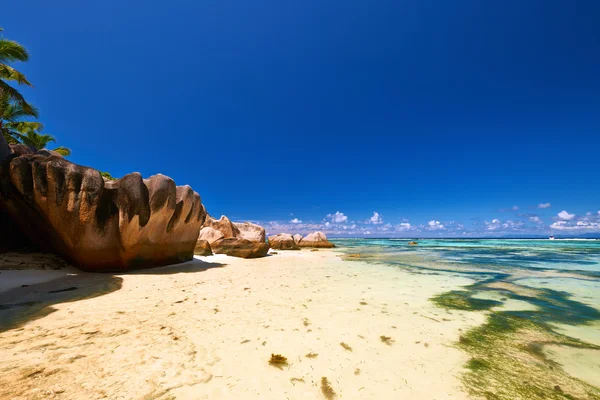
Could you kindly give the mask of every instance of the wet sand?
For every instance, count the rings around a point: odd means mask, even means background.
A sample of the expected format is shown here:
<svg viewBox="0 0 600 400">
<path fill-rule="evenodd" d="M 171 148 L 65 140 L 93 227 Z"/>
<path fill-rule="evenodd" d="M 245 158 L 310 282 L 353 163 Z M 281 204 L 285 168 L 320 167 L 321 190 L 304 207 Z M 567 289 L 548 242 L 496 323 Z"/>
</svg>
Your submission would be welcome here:
<svg viewBox="0 0 600 400">
<path fill-rule="evenodd" d="M 440 310 L 428 300 L 431 296 L 472 283 L 469 279 L 447 275 L 412 273 L 392 267 L 340 260 L 339 253 L 330 250 L 310 251 L 287 251 L 254 261 L 221 256 L 200 257 L 190 263 L 118 275 L 80 273 L 0 292 L 0 398 L 13 399 L 219 399 L 306 399 L 325 398 L 320 385 L 325 376 L 338 398 L 358 398 L 467 399 L 459 379 L 468 355 L 452 346 L 462 332 L 485 321 L 484 313 Z M 268 364 L 272 353 L 286 356 L 288 364 L 278 368 Z"/>
</svg>

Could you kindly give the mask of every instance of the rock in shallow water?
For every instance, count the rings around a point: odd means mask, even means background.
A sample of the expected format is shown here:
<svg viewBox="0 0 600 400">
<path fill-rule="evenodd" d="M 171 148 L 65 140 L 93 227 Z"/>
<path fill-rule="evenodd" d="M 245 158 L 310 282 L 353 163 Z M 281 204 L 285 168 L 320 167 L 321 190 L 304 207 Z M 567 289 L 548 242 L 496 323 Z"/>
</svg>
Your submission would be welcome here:
<svg viewBox="0 0 600 400">
<path fill-rule="evenodd" d="M 26 236 L 41 249 L 58 254 L 85 271 L 119 271 L 165 265 L 192 259 L 200 227 L 204 221 L 206 214 L 199 195 L 188 186 L 176 186 L 172 179 L 159 174 L 144 180 L 139 173 L 132 173 L 117 180 L 105 182 L 97 170 L 72 163 L 59 156 L 44 152 L 33 154 L 20 153 L 19 157 L 15 154 L 9 156 L 0 164 L 0 206 L 15 221 Z"/>
</svg>

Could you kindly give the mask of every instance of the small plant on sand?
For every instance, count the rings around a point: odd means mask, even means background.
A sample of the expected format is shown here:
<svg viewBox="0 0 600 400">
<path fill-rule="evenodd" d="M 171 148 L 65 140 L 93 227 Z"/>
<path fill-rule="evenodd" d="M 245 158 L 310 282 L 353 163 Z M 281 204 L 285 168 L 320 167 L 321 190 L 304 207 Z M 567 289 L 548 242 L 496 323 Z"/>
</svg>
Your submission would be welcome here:
<svg viewBox="0 0 600 400">
<path fill-rule="evenodd" d="M 340 343 L 340 344 L 344 349 L 348 351 L 352 351 L 352 347 L 347 344 L 343 342 Z"/>
<path fill-rule="evenodd" d="M 270 360 L 269 359 L 269 364 L 280 369 L 283 369 L 283 366 L 287 366 L 288 365 L 287 358 L 279 354 L 272 354 Z"/>
<path fill-rule="evenodd" d="M 389 346 L 391 346 L 393 344 L 394 340 L 390 337 L 382 335 L 381 337 L 380 335 L 380 340 L 385 344 Z"/>
<path fill-rule="evenodd" d="M 322 377 L 321 380 L 321 390 L 325 398 L 329 399 L 329 400 L 334 398 L 336 394 L 326 377 Z"/>
</svg>

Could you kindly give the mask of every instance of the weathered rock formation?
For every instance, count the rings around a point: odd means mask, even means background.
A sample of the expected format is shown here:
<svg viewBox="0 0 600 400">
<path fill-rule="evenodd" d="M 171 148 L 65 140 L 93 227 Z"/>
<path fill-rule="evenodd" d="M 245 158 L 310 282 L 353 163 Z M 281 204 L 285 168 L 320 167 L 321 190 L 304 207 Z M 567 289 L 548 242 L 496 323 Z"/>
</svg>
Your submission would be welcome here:
<svg viewBox="0 0 600 400">
<path fill-rule="evenodd" d="M 218 240 L 225 238 L 224 234 L 222 232 L 210 227 L 203 227 L 200 231 L 198 240 L 202 240 L 206 241 L 210 244 Z"/>
<path fill-rule="evenodd" d="M 293 237 L 294 242 L 297 244 L 301 241 L 303 237 L 302 236 L 301 234 L 294 234 Z"/>
<path fill-rule="evenodd" d="M 239 238 L 224 238 L 218 240 L 211 244 L 211 246 L 215 254 L 224 254 L 235 257 L 248 258 L 255 258 L 264 257 L 268 254 L 269 246 L 266 242 L 255 242 Z"/>
<path fill-rule="evenodd" d="M 225 215 L 216 220 L 208 215 L 199 234 L 199 240 L 207 240 L 215 254 L 226 254 L 232 256 L 246 258 L 252 258 L 263 257 L 267 254 L 269 247 L 266 241 L 265 229 L 258 225 L 247 222 L 241 223 L 232 222 Z"/>
<path fill-rule="evenodd" d="M 256 242 L 266 242 L 266 234 L 265 230 L 262 226 L 248 222 L 240 223 L 232 222 L 238 231 L 237 237 L 248 240 Z"/>
<path fill-rule="evenodd" d="M 208 256 L 213 254 L 212 251 L 210 244 L 205 240 L 201 240 L 199 239 L 196 244 L 194 251 L 194 255 L 203 256 Z"/>
<path fill-rule="evenodd" d="M 230 221 L 228 217 L 222 215 L 220 219 L 216 220 L 209 215 L 207 215 L 206 219 L 202 227 L 203 228 L 209 227 L 221 232 L 224 236 L 224 238 L 233 238 L 238 237 L 240 233 L 237 227 Z"/>
<path fill-rule="evenodd" d="M 176 186 L 172 179 L 159 174 L 144 180 L 139 173 L 133 173 L 113 181 L 104 181 L 97 170 L 73 164 L 55 153 L 44 150 L 34 153 L 26 148 L 14 148 L 12 153 L 0 162 L 0 207 L 19 227 L 29 240 L 42 250 L 58 254 L 85 271 L 122 271 L 130 269 L 166 265 L 192 259 L 201 225 L 205 219 L 206 214 L 199 195 L 188 186 Z"/>
<path fill-rule="evenodd" d="M 296 243 L 295 243 L 294 239 L 291 234 L 281 233 L 280 234 L 269 236 L 268 239 L 270 247 L 277 250 L 298 250 L 300 249 Z"/>
<path fill-rule="evenodd" d="M 312 248 L 332 248 L 336 246 L 327 240 L 326 235 L 322 232 L 315 232 L 310 234 L 309 234 L 303 238 L 298 244 L 299 247 L 303 248 L 307 247 Z"/>
</svg>

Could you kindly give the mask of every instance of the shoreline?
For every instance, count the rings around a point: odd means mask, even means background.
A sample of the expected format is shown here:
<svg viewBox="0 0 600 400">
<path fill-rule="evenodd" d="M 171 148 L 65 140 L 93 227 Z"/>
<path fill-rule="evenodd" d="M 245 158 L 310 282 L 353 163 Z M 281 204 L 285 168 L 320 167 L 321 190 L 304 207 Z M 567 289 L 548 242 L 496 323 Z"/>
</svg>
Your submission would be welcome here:
<svg viewBox="0 0 600 400">
<path fill-rule="evenodd" d="M 346 398 L 386 398 L 407 396 L 417 399 L 446 398 L 467 399 L 460 378 L 469 356 L 454 346 L 461 333 L 484 322 L 483 314 L 438 309 L 429 299 L 434 295 L 470 284 L 471 279 L 435 274 L 414 274 L 394 268 L 359 261 L 343 262 L 339 250 L 299 251 L 281 251 L 265 258 L 248 260 L 219 255 L 199 257 L 188 263 L 122 274 L 79 274 L 70 278 L 75 284 L 60 280 L 31 285 L 28 289 L 33 292 L 42 287 L 59 293 L 27 295 L 19 302 L 36 302 L 37 314 L 0 332 L 0 357 L 5 361 L 0 376 L 0 398 L 157 398 L 323 398 L 321 379 L 326 377 L 333 391 Z M 278 369 L 268 364 L 271 354 L 280 354 L 287 358 L 288 365 Z M 61 293 L 66 286 L 78 288 Z"/>
</svg>

